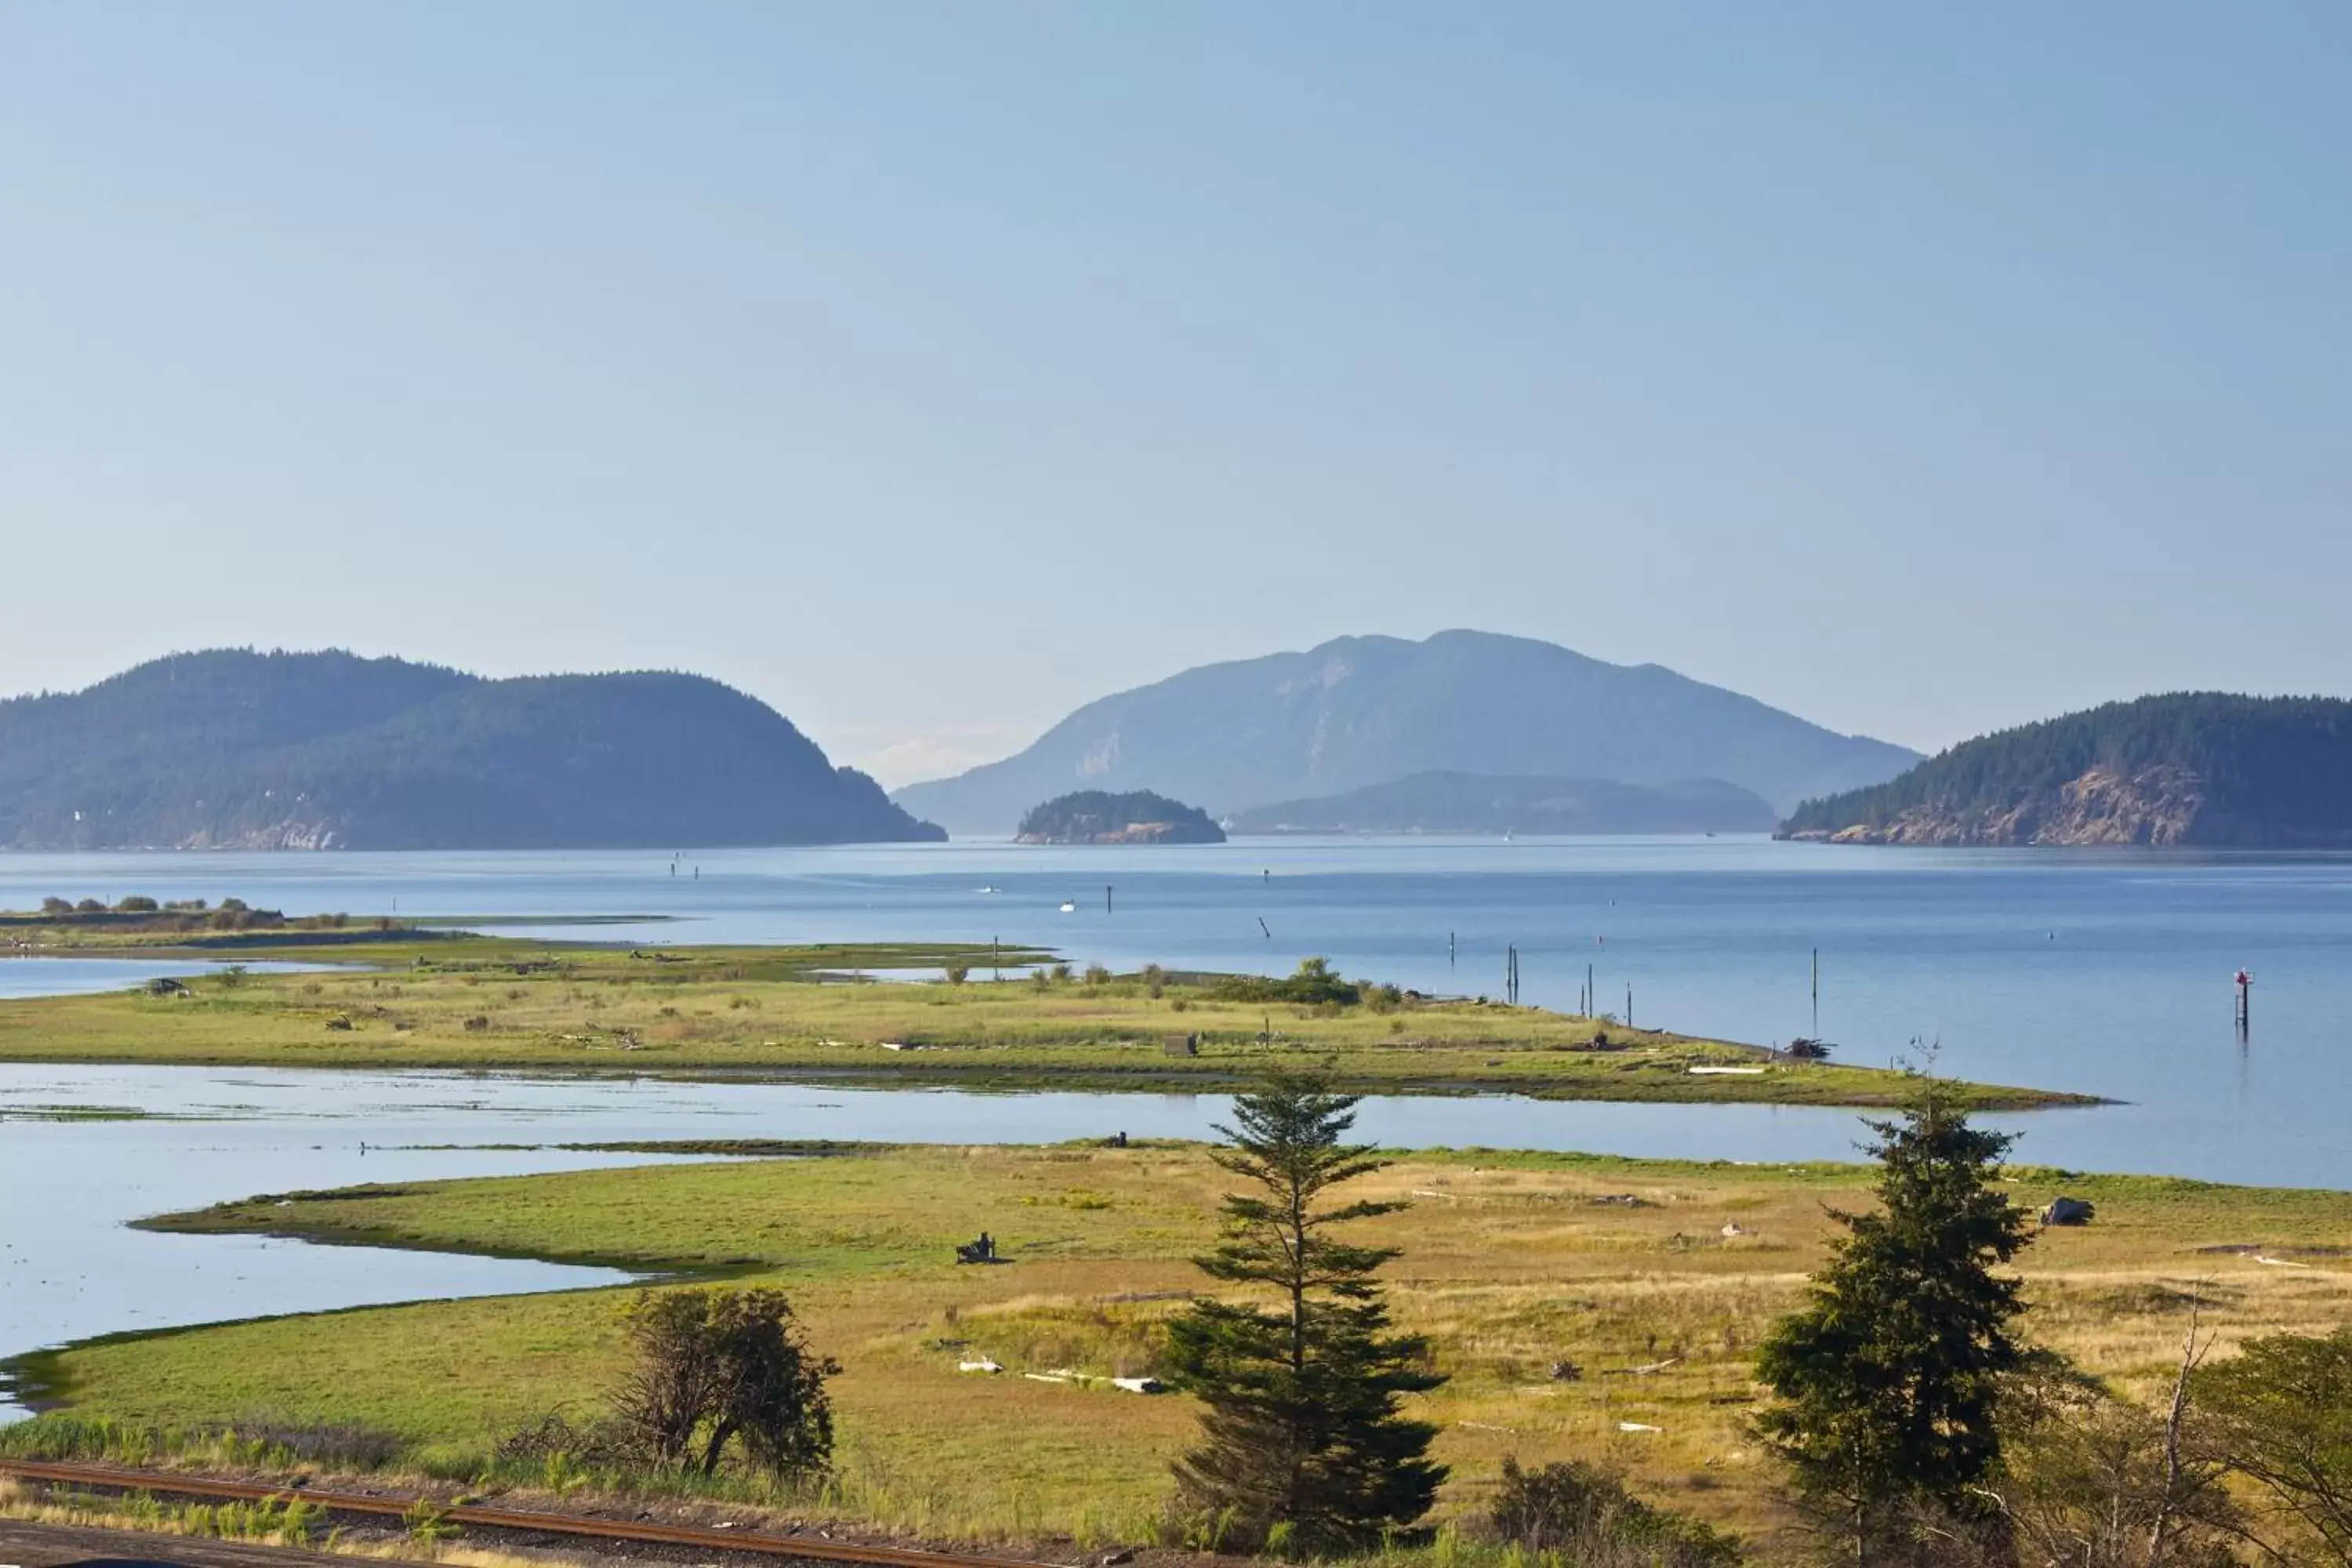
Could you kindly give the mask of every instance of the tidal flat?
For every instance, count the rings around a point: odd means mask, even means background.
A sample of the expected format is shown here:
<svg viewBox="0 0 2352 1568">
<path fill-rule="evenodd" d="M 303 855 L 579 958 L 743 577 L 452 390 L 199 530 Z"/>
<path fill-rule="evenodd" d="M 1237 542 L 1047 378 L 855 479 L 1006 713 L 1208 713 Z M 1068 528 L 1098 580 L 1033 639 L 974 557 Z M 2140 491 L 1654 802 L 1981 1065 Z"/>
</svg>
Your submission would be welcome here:
<svg viewBox="0 0 2352 1568">
<path fill-rule="evenodd" d="M 1340 1087 L 1379 1094 L 1513 1094 L 1567 1100 L 1886 1107 L 1904 1099 L 1907 1076 L 1886 1068 L 1797 1059 L 1761 1047 L 1477 998 L 1427 996 L 1351 978 L 1346 998 L 1287 994 L 1280 983 L 1220 974 L 1069 968 L 1041 950 L 940 943 L 649 947 L 514 939 L 368 921 L 346 929 L 204 934 L 110 930 L 32 932 L 50 951 L 196 952 L 232 967 L 143 989 L 0 1002 L 0 1060 L 722 1075 L 1003 1089 L 1223 1090 L 1244 1083 L 1271 1062 L 1327 1058 Z M 2042 1088 L 1956 1082 L 1954 1094 L 1975 1110 L 2021 1110 L 2096 1103 L 2093 1097 Z M 235 963 L 262 957 L 332 966 L 307 973 L 250 973 Z"/>
</svg>

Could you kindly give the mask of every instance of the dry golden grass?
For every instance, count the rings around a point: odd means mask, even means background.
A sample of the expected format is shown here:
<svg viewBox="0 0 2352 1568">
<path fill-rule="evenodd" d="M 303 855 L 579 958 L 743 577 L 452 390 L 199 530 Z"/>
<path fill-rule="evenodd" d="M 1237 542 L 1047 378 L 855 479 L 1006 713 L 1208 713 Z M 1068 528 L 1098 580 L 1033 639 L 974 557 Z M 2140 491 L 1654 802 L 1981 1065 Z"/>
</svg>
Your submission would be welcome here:
<svg viewBox="0 0 2352 1568">
<path fill-rule="evenodd" d="M 1154 1364 L 1157 1324 L 1202 1282 L 1187 1260 L 1207 1239 L 1225 1175 L 1191 1145 L 1124 1149 L 908 1149 L 841 1159 L 642 1170 L 448 1184 L 380 1196 L 257 1205 L 204 1215 L 203 1226 L 707 1263 L 729 1258 L 792 1290 L 819 1345 L 838 1356 L 843 1474 L 825 1505 L 844 1515 L 938 1538 L 1135 1540 L 1160 1506 L 1168 1462 L 1192 1431 L 1189 1402 L 1029 1380 L 1025 1372 L 1142 1372 Z M 1402 1253 L 1385 1273 L 1400 1326 L 1431 1335 L 1451 1384 L 1424 1402 L 1454 1473 L 1442 1506 L 1452 1516 L 1476 1508 L 1504 1458 L 1599 1458 L 1624 1466 L 1643 1489 L 1725 1524 L 1768 1533 L 1786 1522 L 1769 1467 L 1741 1427 L 1754 1403 L 1749 1358 L 1771 1318 L 1796 1302 L 1834 1226 L 1825 1208 L 1865 1206 L 1867 1173 L 1853 1167 L 1744 1167 L 1471 1152 L 1406 1156 L 1360 1186 L 1410 1206 L 1361 1228 Z M 138 1422 L 351 1421 L 394 1430 L 431 1464 L 458 1471 L 528 1416 L 554 1405 L 590 1411 L 620 1363 L 616 1294 L 597 1292 L 289 1319 L 89 1348 L 61 1358 L 79 1410 Z M 2224 1349 L 2256 1332 L 2328 1331 L 2352 1315 L 2352 1262 L 2324 1250 L 2352 1244 L 2352 1195 L 2021 1171 L 2015 1193 L 2036 1205 L 2063 1190 L 2097 1202 L 2096 1224 L 2045 1233 L 2023 1257 L 2034 1335 L 2132 1393 L 2151 1394 L 2171 1374 L 2193 1290 Z M 947 1245 L 986 1226 L 1015 1261 L 1000 1268 L 956 1267 Z M 959 1373 L 958 1360 L 985 1354 L 1010 1369 L 999 1377 Z"/>
</svg>

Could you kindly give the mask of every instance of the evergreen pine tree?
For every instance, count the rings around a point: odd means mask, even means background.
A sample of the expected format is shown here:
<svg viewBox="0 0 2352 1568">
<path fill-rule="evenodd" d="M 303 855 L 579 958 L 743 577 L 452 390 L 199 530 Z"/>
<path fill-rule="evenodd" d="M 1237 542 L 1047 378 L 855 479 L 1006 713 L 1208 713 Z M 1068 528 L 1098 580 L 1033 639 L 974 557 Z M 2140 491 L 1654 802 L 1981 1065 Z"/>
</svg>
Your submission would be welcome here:
<svg viewBox="0 0 2352 1568">
<path fill-rule="evenodd" d="M 2000 1457 L 1995 1412 L 1999 1383 L 2024 1353 L 2009 1331 L 2021 1307 L 2019 1281 L 1994 1274 L 2031 1240 L 2027 1215 L 1992 1184 L 2011 1138 L 1977 1128 L 1932 1079 L 1900 1121 L 1874 1123 L 1881 1213 L 1834 1215 L 1848 1229 L 1814 1279 L 1810 1303 L 1776 1324 L 1759 1349 L 1758 1375 L 1776 1395 L 1758 1424 L 1791 1468 L 1804 1500 L 1847 1533 L 1857 1558 L 1869 1557 L 1872 1540 L 1914 1505 L 1962 1518 L 1975 1511 L 1971 1499 Z"/>
<path fill-rule="evenodd" d="M 1252 1187 L 1223 1199 L 1224 1229 L 1217 1248 L 1195 1262 L 1214 1279 L 1272 1289 L 1276 1307 L 1199 1299 L 1171 1327 L 1171 1359 L 1179 1383 L 1203 1401 L 1202 1441 L 1176 1463 L 1179 1509 L 1211 1526 L 1223 1544 L 1250 1550 L 1272 1542 L 1303 1551 L 1345 1550 L 1376 1541 L 1385 1530 L 1422 1517 L 1446 1471 L 1425 1455 L 1437 1428 L 1400 1413 L 1401 1395 L 1432 1390 L 1445 1380 L 1426 1369 L 1426 1342 L 1393 1333 L 1373 1275 L 1395 1250 L 1352 1245 L 1334 1235 L 1334 1227 L 1402 1206 L 1373 1201 L 1316 1206 L 1328 1189 L 1383 1166 L 1370 1146 L 1343 1143 L 1358 1099 L 1333 1093 L 1321 1075 L 1281 1073 L 1236 1099 L 1234 1127 L 1217 1129 L 1230 1142 L 1214 1158 Z"/>
</svg>

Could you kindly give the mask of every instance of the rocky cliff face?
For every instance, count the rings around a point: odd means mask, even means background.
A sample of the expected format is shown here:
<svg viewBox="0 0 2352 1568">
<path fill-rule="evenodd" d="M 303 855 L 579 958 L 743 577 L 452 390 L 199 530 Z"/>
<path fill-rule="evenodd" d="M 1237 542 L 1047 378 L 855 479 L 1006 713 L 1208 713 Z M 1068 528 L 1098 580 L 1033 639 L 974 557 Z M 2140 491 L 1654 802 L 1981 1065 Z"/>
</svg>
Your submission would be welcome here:
<svg viewBox="0 0 2352 1568">
<path fill-rule="evenodd" d="M 349 840 L 337 824 L 321 820 L 290 820 L 260 825 L 240 831 L 223 831 L 209 827 L 202 828 L 164 847 L 186 849 L 223 849 L 261 851 L 292 850 L 320 851 L 345 848 Z"/>
<path fill-rule="evenodd" d="M 1833 832 L 1803 831 L 1787 837 L 1835 843 L 1928 846 L 2213 846 L 2268 842 L 2244 837 L 2242 826 L 2207 810 L 2207 789 L 2198 773 L 2177 766 L 2159 766 L 2127 776 L 2095 768 L 2051 790 L 2029 792 L 1999 807 L 1956 809 L 1931 805 L 1906 810 L 1882 825 L 1856 824 Z"/>
</svg>

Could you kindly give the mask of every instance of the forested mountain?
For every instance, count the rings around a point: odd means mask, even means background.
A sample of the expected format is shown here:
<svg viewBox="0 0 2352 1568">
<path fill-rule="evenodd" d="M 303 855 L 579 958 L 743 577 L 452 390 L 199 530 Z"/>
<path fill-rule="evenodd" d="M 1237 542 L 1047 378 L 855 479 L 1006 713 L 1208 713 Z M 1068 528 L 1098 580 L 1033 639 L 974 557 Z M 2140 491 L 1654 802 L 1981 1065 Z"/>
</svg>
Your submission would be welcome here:
<svg viewBox="0 0 2352 1568">
<path fill-rule="evenodd" d="M 2352 846 L 2352 702 L 2325 698 L 2266 699 L 2187 692 L 2116 703 L 1966 742 L 1881 785 L 1805 804 L 1781 826 L 1784 836 L 1849 842 L 1960 845 L 2116 844 L 2290 847 Z"/>
<path fill-rule="evenodd" d="M 1039 805 L 1024 815 L 1015 833 L 1019 842 L 1035 844 L 1209 844 L 1224 842 L 1225 833 L 1202 811 L 1148 790 L 1117 794 L 1081 790 Z"/>
<path fill-rule="evenodd" d="M 1454 630 L 1418 642 L 1382 637 L 1341 638 L 1307 651 L 1200 668 L 1083 707 L 1016 757 L 897 793 L 901 805 L 957 832 L 1008 832 L 1029 804 L 1076 788 L 1152 787 L 1200 804 L 1219 816 L 1261 805 L 1345 792 L 1433 770 L 1662 784 L 1692 778 L 1719 778 L 1753 791 L 1784 811 L 1801 798 L 1883 781 L 1918 759 L 1916 753 L 1873 740 L 1839 735 L 1752 700 L 1654 666 L 1613 666 L 1541 641 Z"/>
<path fill-rule="evenodd" d="M 940 831 L 897 809 L 866 774 L 835 767 L 790 723 L 758 700 L 703 678 L 662 672 L 487 679 L 436 667 L 344 654 L 220 650 L 159 659 L 82 691 L 0 700 L 0 847 L 55 849 L 165 847 L 413 848 L 721 847 L 940 837 Z"/>
<path fill-rule="evenodd" d="M 1694 780 L 1662 785 L 1626 784 L 1606 780 L 1519 777 L 1429 772 L 1339 795 L 1254 807 L 1235 815 L 1231 827 L 1240 833 L 1517 833 L 1528 835 L 1760 833 L 1771 830 L 1777 816 L 1769 804 L 1752 792 L 1718 780 Z"/>
</svg>

